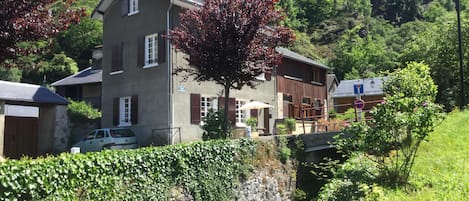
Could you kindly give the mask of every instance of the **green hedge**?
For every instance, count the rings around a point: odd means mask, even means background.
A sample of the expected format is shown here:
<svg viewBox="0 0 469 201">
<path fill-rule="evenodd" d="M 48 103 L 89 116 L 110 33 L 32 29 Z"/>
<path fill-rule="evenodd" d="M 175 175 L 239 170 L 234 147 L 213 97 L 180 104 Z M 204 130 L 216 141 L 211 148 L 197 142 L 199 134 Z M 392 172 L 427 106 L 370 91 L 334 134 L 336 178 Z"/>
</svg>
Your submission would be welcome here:
<svg viewBox="0 0 469 201">
<path fill-rule="evenodd" d="M 231 200 L 233 196 L 233 189 L 237 185 L 240 174 L 252 167 L 247 161 L 251 161 L 255 151 L 255 143 L 251 140 L 244 139 L 232 141 L 212 141 L 164 147 L 152 147 L 133 150 L 111 150 L 97 153 L 77 154 L 63 154 L 59 156 L 32 160 L 10 160 L 0 165 L 0 200 L 139 200 L 168 200 L 171 189 L 178 188 L 183 189 L 191 194 L 195 200 Z"/>
</svg>

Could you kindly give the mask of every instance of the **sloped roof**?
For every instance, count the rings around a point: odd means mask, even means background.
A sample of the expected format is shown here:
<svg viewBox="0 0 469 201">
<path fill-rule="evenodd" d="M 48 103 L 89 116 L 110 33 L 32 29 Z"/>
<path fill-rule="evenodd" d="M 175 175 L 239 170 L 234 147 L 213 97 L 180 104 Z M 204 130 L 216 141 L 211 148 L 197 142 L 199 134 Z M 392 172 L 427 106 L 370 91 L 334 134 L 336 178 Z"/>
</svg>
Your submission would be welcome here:
<svg viewBox="0 0 469 201">
<path fill-rule="evenodd" d="M 67 77 L 53 83 L 52 82 L 52 86 L 59 86 L 74 85 L 81 84 L 94 83 L 98 83 L 102 82 L 102 69 L 93 69 L 89 67 L 73 75 L 71 75 Z"/>
<path fill-rule="evenodd" d="M 38 85 L 19 83 L 4 81 L 0 81 L 0 100 L 14 101 L 34 103 L 44 104 L 48 104 L 67 105 L 68 101 L 63 97 L 50 90 L 45 87 Z"/>
<path fill-rule="evenodd" d="M 285 58 L 291 59 L 296 61 L 316 66 L 323 69 L 330 69 L 326 65 L 319 63 L 311 59 L 297 53 L 282 47 L 277 47 L 276 50 L 277 52 L 282 54 Z"/>
<path fill-rule="evenodd" d="M 332 95 L 333 98 L 354 97 L 355 97 L 354 90 L 354 85 L 357 84 L 363 84 L 364 88 L 364 94 L 361 95 L 382 95 L 383 93 L 383 82 L 389 78 L 387 77 L 377 77 L 375 78 L 356 79 L 354 80 L 342 80 Z M 372 81 L 374 81 L 374 87 L 372 87 Z"/>
</svg>

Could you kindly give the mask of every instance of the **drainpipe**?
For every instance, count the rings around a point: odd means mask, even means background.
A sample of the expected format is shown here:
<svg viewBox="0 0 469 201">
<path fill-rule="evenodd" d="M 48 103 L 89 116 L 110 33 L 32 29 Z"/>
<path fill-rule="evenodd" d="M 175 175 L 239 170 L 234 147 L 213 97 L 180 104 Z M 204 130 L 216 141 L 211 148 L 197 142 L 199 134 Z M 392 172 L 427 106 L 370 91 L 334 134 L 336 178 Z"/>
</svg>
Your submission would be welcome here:
<svg viewBox="0 0 469 201">
<path fill-rule="evenodd" d="M 168 103 L 169 107 L 168 112 L 168 118 L 169 138 L 169 144 L 173 144 L 172 133 L 173 120 L 173 116 L 172 91 L 172 74 L 171 45 L 170 41 L 168 39 L 167 52 L 168 72 Z M 170 12 L 172 8 L 173 4 L 173 0 L 170 0 L 169 6 L 166 13 L 166 33 L 167 37 L 169 35 L 170 23 Z"/>
</svg>

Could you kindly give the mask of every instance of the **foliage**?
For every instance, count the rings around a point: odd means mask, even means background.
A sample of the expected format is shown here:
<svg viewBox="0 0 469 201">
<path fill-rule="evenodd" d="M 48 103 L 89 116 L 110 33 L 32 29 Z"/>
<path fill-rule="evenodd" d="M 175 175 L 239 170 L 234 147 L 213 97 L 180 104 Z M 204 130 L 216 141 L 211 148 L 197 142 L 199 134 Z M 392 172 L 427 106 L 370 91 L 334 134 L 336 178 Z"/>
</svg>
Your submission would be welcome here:
<svg viewBox="0 0 469 201">
<path fill-rule="evenodd" d="M 10 81 L 14 82 L 18 82 L 20 81 L 22 76 L 22 72 L 20 69 L 16 68 L 2 68 L 0 65 L 0 80 Z"/>
<path fill-rule="evenodd" d="M 31 50 L 18 47 L 17 44 L 23 41 L 35 41 L 44 39 L 48 39 L 57 34 L 59 31 L 67 29 L 70 24 L 79 23 L 80 17 L 84 15 L 84 10 L 80 9 L 70 9 L 70 8 L 74 1 L 61 1 L 51 0 L 29 1 L 3 0 L 0 6 L 0 17 L 3 23 L 0 24 L 0 64 L 4 64 L 5 60 L 14 59 L 19 55 L 24 54 L 31 53 Z"/>
<path fill-rule="evenodd" d="M 285 126 L 287 130 L 287 131 L 290 135 L 296 128 L 296 120 L 293 118 L 287 118 L 283 121 L 285 122 Z"/>
<path fill-rule="evenodd" d="M 171 188 L 180 187 L 192 195 L 195 200 L 233 200 L 233 194 L 232 190 L 237 185 L 240 172 L 249 166 L 248 159 L 253 157 L 255 150 L 255 145 L 253 141 L 246 139 L 229 141 L 214 141 L 164 147 L 152 147 L 133 150 L 110 150 L 98 153 L 76 154 L 63 154 L 57 157 L 52 157 L 36 159 L 10 160 L 0 164 L 0 200 L 138 200 L 169 200 Z"/>
<path fill-rule="evenodd" d="M 84 101 L 75 101 L 69 100 L 69 103 L 67 107 L 69 117 L 71 122 L 78 122 L 90 120 L 93 120 L 101 118 L 101 112 L 91 106 L 91 104 Z"/>
<path fill-rule="evenodd" d="M 48 83 L 52 83 L 70 75 L 77 73 L 78 71 L 77 63 L 72 59 L 68 57 L 65 54 L 62 53 L 58 54 L 54 54 L 52 58 L 48 61 L 38 61 L 36 69 L 24 69 L 23 72 L 22 82 L 34 83 L 39 84 L 43 84 L 44 78 Z"/>
<path fill-rule="evenodd" d="M 251 117 L 246 120 L 246 124 L 252 128 L 256 128 L 258 123 L 258 122 L 257 118 L 253 117 Z"/>
<path fill-rule="evenodd" d="M 288 133 L 287 129 L 285 124 L 281 123 L 278 123 L 276 126 L 276 133 L 280 135 L 283 135 Z"/>
<path fill-rule="evenodd" d="M 293 198 L 294 201 L 305 201 L 307 200 L 307 196 L 306 192 L 298 188 L 296 189 L 295 190 L 293 194 L 294 197 Z"/>
<path fill-rule="evenodd" d="M 337 114 L 335 119 L 343 121 L 352 122 L 356 120 L 356 112 L 354 108 L 349 108 L 342 114 Z M 364 119 L 364 113 L 362 113 L 362 119 Z"/>
<path fill-rule="evenodd" d="M 222 116 L 223 118 L 223 112 L 222 110 L 218 111 L 213 111 L 215 110 L 210 109 L 207 114 L 207 116 L 203 118 L 203 125 L 201 126 L 204 131 L 202 137 L 203 140 L 220 139 L 225 139 L 227 138 L 231 135 L 228 128 L 228 132 L 224 132 L 223 129 L 224 122 Z"/>
<path fill-rule="evenodd" d="M 287 28 L 278 25 L 282 19 L 281 12 L 275 8 L 275 2 L 268 0 L 235 0 L 231 1 L 217 0 L 208 0 L 198 9 L 189 9 L 180 15 L 180 25 L 170 32 L 169 38 L 177 49 L 188 55 L 189 68 L 179 67 L 174 73 L 186 73 L 196 81 L 213 81 L 217 84 L 223 86 L 225 100 L 228 100 L 230 89 L 240 89 L 244 86 L 254 87 L 260 82 L 254 78 L 262 73 L 268 73 L 281 62 L 281 55 L 274 50 L 278 46 L 287 44 L 293 41 L 293 33 Z M 224 112 L 224 122 L 223 131 L 228 132 L 228 101 L 225 101 Z"/>
<path fill-rule="evenodd" d="M 390 21 L 394 24 L 399 25 L 406 22 L 417 20 L 422 18 L 423 6 L 423 0 L 372 0 L 373 8 L 372 15 L 376 17 L 380 16 L 385 19 Z"/>
<path fill-rule="evenodd" d="M 367 158 L 359 154 L 350 157 L 345 163 L 341 164 L 334 163 L 328 169 L 334 175 L 325 186 L 322 187 L 318 195 L 318 200 L 366 200 L 364 198 L 369 194 L 373 194 L 373 191 L 376 191 L 380 188 L 374 183 L 378 182 L 376 177 L 379 171 L 376 167 L 375 163 Z"/>
<path fill-rule="evenodd" d="M 66 55 L 75 60 L 80 68 L 87 67 L 91 64 L 90 61 L 92 56 L 92 52 L 95 47 L 102 44 L 102 23 L 97 20 L 89 18 L 84 18 L 79 23 L 75 25 L 71 25 L 68 30 L 60 32 L 56 38 L 55 52 L 65 52 Z"/>
<path fill-rule="evenodd" d="M 291 150 L 288 146 L 288 140 L 286 137 L 282 136 L 281 136 L 279 137 L 278 138 L 278 156 L 279 160 L 283 163 L 287 163 L 286 162 L 290 157 L 292 155 L 292 151 Z"/>
<path fill-rule="evenodd" d="M 385 102 L 378 104 L 372 112 L 373 119 L 369 125 L 361 122 L 355 123 L 346 129 L 342 134 L 338 136 L 337 145 L 338 149 L 347 153 L 354 151 L 360 151 L 371 155 L 371 159 L 379 164 L 381 181 L 385 184 L 395 186 L 407 184 L 417 151 L 422 141 L 425 140 L 429 133 L 433 131 L 434 127 L 442 118 L 440 106 L 435 104 L 436 88 L 430 76 L 429 67 L 421 63 L 409 63 L 406 68 L 392 73 L 390 79 L 385 82 L 383 89 L 385 96 Z M 350 138 L 344 138 L 345 133 L 349 134 Z"/>
<path fill-rule="evenodd" d="M 467 152 L 469 154 L 469 135 L 465 134 L 469 132 L 469 112 L 452 111 L 446 118 L 434 131 L 429 137 L 428 141 L 424 141 L 418 151 L 410 181 L 412 188 L 402 189 L 385 189 L 385 196 L 383 200 L 421 201 L 428 200 L 466 200 L 469 196 L 469 181 Z"/>
</svg>

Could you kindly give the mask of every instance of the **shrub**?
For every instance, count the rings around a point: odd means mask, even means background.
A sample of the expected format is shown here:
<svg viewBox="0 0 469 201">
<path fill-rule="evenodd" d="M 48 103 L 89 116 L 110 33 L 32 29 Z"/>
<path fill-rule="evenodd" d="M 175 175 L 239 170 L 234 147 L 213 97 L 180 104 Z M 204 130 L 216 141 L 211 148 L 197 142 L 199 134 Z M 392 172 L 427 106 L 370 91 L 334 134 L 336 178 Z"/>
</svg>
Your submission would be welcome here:
<svg viewBox="0 0 469 201">
<path fill-rule="evenodd" d="M 285 124 L 280 123 L 276 125 L 276 130 L 277 134 L 282 135 L 287 134 L 287 130 Z"/>
<path fill-rule="evenodd" d="M 286 119 L 285 120 L 285 125 L 288 133 L 290 134 L 295 130 L 296 126 L 296 120 L 293 118 L 288 118 Z"/>
<path fill-rule="evenodd" d="M 282 136 L 278 138 L 278 156 L 279 160 L 283 163 L 287 163 L 285 162 L 290 158 L 291 154 L 291 150 L 288 146 L 288 139 L 285 137 Z"/>
<path fill-rule="evenodd" d="M 42 158 L 34 160 L 9 160 L 0 164 L 0 200 L 169 200 L 171 187 L 182 187 L 185 191 L 190 193 L 195 200 L 233 200 L 233 194 L 232 190 L 237 185 L 239 173 L 249 166 L 248 159 L 254 157 L 255 147 L 254 141 L 247 139 L 228 141 L 214 141 L 163 147 L 151 147 L 132 150 L 110 150 L 96 153 L 78 154 L 63 154 L 57 157 Z"/>
<path fill-rule="evenodd" d="M 222 110 L 218 111 L 213 111 L 215 110 L 210 109 L 207 114 L 207 116 L 203 118 L 203 125 L 201 126 L 204 131 L 203 134 L 202 139 L 204 140 L 219 139 L 225 139 L 232 135 L 229 131 L 232 131 L 229 127 L 227 133 L 223 132 L 223 127 L 224 123 L 223 119 L 224 115 Z"/>
<path fill-rule="evenodd" d="M 305 192 L 302 190 L 297 188 L 296 190 L 295 188 L 294 195 L 294 201 L 305 201 L 307 199 L 307 195 L 306 192 Z"/>
<path fill-rule="evenodd" d="M 377 106 L 372 112 L 373 119 L 369 125 L 362 122 L 354 123 L 343 132 L 336 141 L 337 148 L 347 153 L 355 151 L 359 151 L 371 156 L 370 158 L 374 160 L 380 167 L 382 182 L 393 187 L 406 184 L 410 175 L 416 154 L 421 142 L 432 132 L 436 124 L 443 118 L 441 106 L 434 103 L 437 91 L 436 87 L 431 78 L 428 66 L 421 63 L 409 63 L 406 68 L 397 71 L 390 75 L 390 79 L 385 82 L 383 90 L 385 93 L 385 101 Z M 344 137 L 346 133 L 350 138 Z"/>
<path fill-rule="evenodd" d="M 246 124 L 252 128 L 256 128 L 257 126 L 257 122 L 258 124 L 257 118 L 251 117 L 246 120 Z"/>
<path fill-rule="evenodd" d="M 67 105 L 68 113 L 69 117 L 72 122 L 76 122 L 90 120 L 95 120 L 101 118 L 101 112 L 95 109 L 88 103 L 84 101 L 74 101 L 70 100 L 70 102 L 68 106 Z"/>
</svg>

